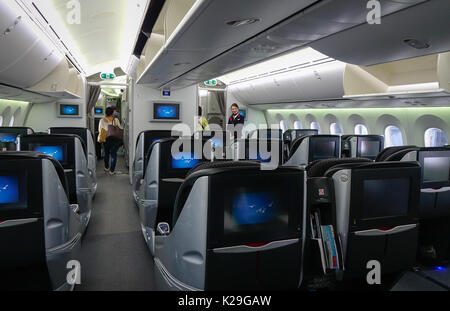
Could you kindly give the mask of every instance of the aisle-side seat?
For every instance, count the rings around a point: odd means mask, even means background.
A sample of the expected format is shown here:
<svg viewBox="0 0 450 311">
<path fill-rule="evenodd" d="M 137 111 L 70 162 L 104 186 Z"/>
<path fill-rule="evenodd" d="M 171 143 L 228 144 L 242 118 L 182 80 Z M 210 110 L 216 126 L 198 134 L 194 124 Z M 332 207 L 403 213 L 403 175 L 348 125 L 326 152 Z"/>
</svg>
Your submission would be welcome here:
<svg viewBox="0 0 450 311">
<path fill-rule="evenodd" d="M 48 129 L 49 134 L 67 134 L 78 135 L 81 139 L 84 144 L 83 145 L 84 151 L 87 158 L 88 168 L 89 175 L 91 180 L 93 195 L 95 195 L 97 188 L 97 178 L 96 173 L 97 159 L 94 140 L 92 132 L 88 128 L 74 127 L 53 127 Z"/>
<path fill-rule="evenodd" d="M 132 181 L 133 189 L 133 193 L 136 203 L 139 200 L 138 195 L 138 190 L 140 187 L 140 183 L 143 177 L 147 167 L 149 157 L 147 157 L 148 152 L 153 142 L 160 139 L 172 137 L 172 130 L 148 130 L 140 133 L 137 139 L 134 158 L 133 165 L 133 174 Z"/>
<path fill-rule="evenodd" d="M 408 147 L 398 148 L 392 152 L 389 156 L 385 157 L 385 161 L 418 161 L 422 168 L 419 215 L 421 224 L 420 231 L 420 249 L 419 258 L 423 263 L 438 264 L 450 259 L 450 217 L 450 147 L 428 147 L 422 148 L 410 146 Z"/>
<path fill-rule="evenodd" d="M 287 129 L 283 134 L 284 151 L 283 154 L 285 159 L 289 158 L 289 153 L 293 142 L 296 138 L 309 135 L 318 135 L 319 133 L 317 129 Z"/>
<path fill-rule="evenodd" d="M 146 242 L 150 246 L 154 238 L 156 225 L 160 219 L 171 219 L 176 194 L 186 175 L 190 169 L 200 162 L 207 161 L 203 156 L 202 152 L 207 141 L 203 140 L 197 140 L 190 137 L 188 138 L 167 138 L 154 141 L 150 147 L 148 152 L 149 158 L 147 167 L 143 178 L 139 183 L 139 187 L 137 193 L 138 204 L 142 231 Z M 172 154 L 172 145 L 176 154 Z M 191 150 L 184 150 L 185 146 Z M 149 248 L 152 254 L 153 249 Z"/>
<path fill-rule="evenodd" d="M 342 144 L 341 151 L 341 156 L 344 158 L 354 158 L 361 157 L 370 159 L 375 160 L 380 152 L 384 149 L 384 137 L 380 135 L 345 135 L 341 137 Z"/>
<path fill-rule="evenodd" d="M 381 275 L 400 273 L 412 267 L 415 262 L 418 238 L 418 213 L 420 181 L 420 165 L 416 162 L 394 162 L 374 163 L 367 159 L 330 159 L 322 161 L 318 161 L 307 168 L 309 178 L 325 177 L 331 185 L 334 196 L 334 204 L 337 234 L 340 240 L 340 249 L 343 260 L 343 268 L 337 270 L 336 276 L 339 281 L 350 279 L 365 279 L 368 273 L 367 265 L 370 260 L 377 260 L 381 265 Z"/>
<path fill-rule="evenodd" d="M 33 151 L 45 153 L 52 156 L 61 163 L 67 177 L 69 189 L 69 199 L 70 203 L 79 205 L 80 213 L 82 220 L 83 233 L 89 222 L 92 209 L 92 200 L 93 196 L 91 180 L 88 172 L 87 159 L 84 153 L 83 142 L 78 135 L 60 134 L 36 134 L 34 135 L 21 136 L 19 139 L 19 147 L 21 151 Z"/>
<path fill-rule="evenodd" d="M 81 240 L 81 220 L 77 212 L 77 206 L 68 204 L 68 189 L 64 170 L 58 161 L 41 153 L 29 152 L 5 152 L 0 154 L 0 247 L 3 251 L 0 257 L 0 290 L 71 290 L 74 286 L 67 283 L 67 263 L 73 260 L 79 260 L 79 256 Z"/>
<path fill-rule="evenodd" d="M 169 234 L 158 234 L 155 240 L 155 255 L 156 285 L 159 290 L 255 290 L 268 289 L 277 290 L 298 288 L 302 279 L 302 267 L 304 227 L 304 192 L 305 178 L 304 169 L 281 167 L 274 170 L 261 170 L 261 164 L 257 162 L 239 161 L 202 163 L 188 175 L 178 192 L 174 208 L 173 221 L 168 221 L 169 226 L 160 223 L 158 227 L 171 229 Z"/>
<path fill-rule="evenodd" d="M 340 158 L 341 150 L 340 152 L 341 143 L 340 136 L 334 135 L 308 135 L 296 138 L 293 142 L 290 150 L 289 157 L 286 161 L 285 165 L 290 166 L 307 165 L 316 160 L 322 160 L 332 158 Z"/>
</svg>

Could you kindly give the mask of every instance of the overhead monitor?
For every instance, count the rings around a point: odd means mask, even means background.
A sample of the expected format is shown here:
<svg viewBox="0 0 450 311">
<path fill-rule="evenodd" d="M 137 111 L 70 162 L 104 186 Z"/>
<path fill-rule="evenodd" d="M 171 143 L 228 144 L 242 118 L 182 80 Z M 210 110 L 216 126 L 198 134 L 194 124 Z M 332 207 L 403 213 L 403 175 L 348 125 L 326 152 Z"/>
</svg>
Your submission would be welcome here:
<svg viewBox="0 0 450 311">
<path fill-rule="evenodd" d="M 63 118 L 81 118 L 82 116 L 81 117 L 80 105 L 76 104 L 70 104 L 58 103 L 58 117 Z"/>
<path fill-rule="evenodd" d="M 178 122 L 180 121 L 180 104 L 178 103 L 168 103 L 154 102 L 153 105 L 153 114 L 152 121 Z"/>
<path fill-rule="evenodd" d="M 100 107 L 95 107 L 94 112 L 95 110 L 95 114 L 96 116 L 103 115 L 104 115 L 104 108 Z"/>
</svg>

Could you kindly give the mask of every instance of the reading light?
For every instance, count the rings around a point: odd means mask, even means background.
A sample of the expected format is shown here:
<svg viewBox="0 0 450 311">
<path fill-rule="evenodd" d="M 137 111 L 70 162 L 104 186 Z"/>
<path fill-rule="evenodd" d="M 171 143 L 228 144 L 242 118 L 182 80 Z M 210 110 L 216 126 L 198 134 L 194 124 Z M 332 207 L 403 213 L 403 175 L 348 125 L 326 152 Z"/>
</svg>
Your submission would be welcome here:
<svg viewBox="0 0 450 311">
<path fill-rule="evenodd" d="M 421 41 L 414 39 L 406 39 L 402 41 L 411 47 L 415 48 L 416 49 L 425 49 L 430 47 L 430 44 L 426 43 L 428 42 Z"/>
<path fill-rule="evenodd" d="M 226 24 L 233 27 L 238 27 L 240 26 L 252 24 L 258 22 L 262 20 L 259 18 L 253 18 L 251 19 L 236 20 L 227 22 Z"/>
</svg>

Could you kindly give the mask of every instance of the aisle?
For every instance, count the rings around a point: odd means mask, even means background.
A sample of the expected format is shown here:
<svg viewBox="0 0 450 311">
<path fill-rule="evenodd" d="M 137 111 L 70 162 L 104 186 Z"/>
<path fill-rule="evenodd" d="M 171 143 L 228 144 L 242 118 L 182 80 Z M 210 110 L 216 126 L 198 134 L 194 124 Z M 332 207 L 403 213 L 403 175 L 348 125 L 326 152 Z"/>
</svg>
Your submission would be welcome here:
<svg viewBox="0 0 450 311">
<path fill-rule="evenodd" d="M 154 290 L 153 271 L 153 261 L 148 251 L 140 230 L 139 213 L 134 201 L 128 174 L 111 176 L 103 171 L 102 161 L 99 161 L 97 166 L 98 188 L 96 196 L 93 202 L 93 212 L 90 223 L 82 243 L 81 268 L 82 277 L 80 285 L 76 286 L 75 290 Z M 118 170 L 126 172 L 123 158 L 118 158 Z"/>
</svg>

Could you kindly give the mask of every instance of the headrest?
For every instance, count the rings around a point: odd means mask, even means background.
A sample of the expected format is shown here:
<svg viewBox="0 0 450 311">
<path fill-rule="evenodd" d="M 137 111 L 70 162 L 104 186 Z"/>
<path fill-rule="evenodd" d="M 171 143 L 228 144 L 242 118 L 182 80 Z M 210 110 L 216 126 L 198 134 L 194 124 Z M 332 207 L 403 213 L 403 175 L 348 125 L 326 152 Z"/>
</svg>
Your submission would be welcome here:
<svg viewBox="0 0 450 311">
<path fill-rule="evenodd" d="M 340 159 L 333 159 L 317 160 L 309 164 L 306 168 L 307 173 L 309 177 L 323 177 L 328 170 L 333 167 L 338 165 L 347 164 L 360 163 L 364 163 L 373 162 L 369 159 L 363 158 L 342 158 Z"/>
<path fill-rule="evenodd" d="M 393 155 L 401 151 L 406 151 L 402 156 L 403 158 L 403 155 L 410 151 L 417 150 L 418 150 L 418 146 L 409 145 L 407 146 L 398 146 L 390 147 L 386 148 L 379 153 L 375 161 L 376 162 L 381 162 L 385 161 Z M 391 159 L 391 161 L 396 161 L 393 159 Z"/>
<path fill-rule="evenodd" d="M 69 197 L 68 185 L 65 173 L 64 174 L 64 169 L 59 162 L 52 157 L 42 153 L 30 151 L 6 151 L 4 152 L 0 152 L 0 160 L 20 160 L 35 159 L 39 160 L 44 159 L 49 160 L 53 165 L 59 177 L 61 183 L 68 197 Z"/>
<path fill-rule="evenodd" d="M 374 162 L 370 161 L 371 162 L 367 163 L 362 162 L 358 163 L 357 162 L 345 164 L 339 164 L 332 167 L 325 172 L 325 176 L 330 177 L 338 171 L 345 169 L 374 169 L 376 170 L 388 168 L 393 168 L 395 169 L 408 167 L 409 168 L 420 168 L 420 164 L 417 162 L 401 162 L 397 161 L 385 162 Z"/>
</svg>

